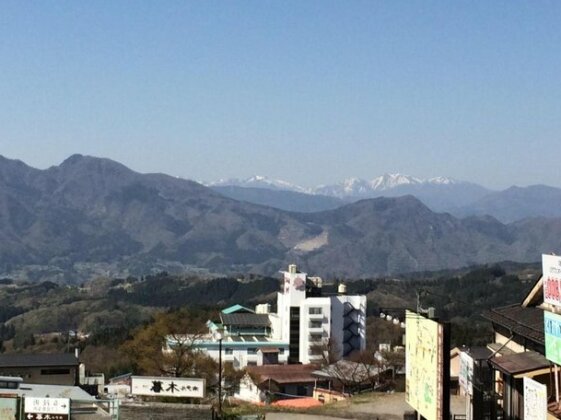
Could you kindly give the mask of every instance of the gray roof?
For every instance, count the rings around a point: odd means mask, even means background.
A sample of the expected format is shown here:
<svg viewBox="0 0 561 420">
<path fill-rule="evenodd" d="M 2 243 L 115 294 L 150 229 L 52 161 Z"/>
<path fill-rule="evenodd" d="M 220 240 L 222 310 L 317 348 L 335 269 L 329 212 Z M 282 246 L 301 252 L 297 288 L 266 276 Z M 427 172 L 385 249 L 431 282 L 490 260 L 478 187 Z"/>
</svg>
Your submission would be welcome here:
<svg viewBox="0 0 561 420">
<path fill-rule="evenodd" d="M 0 368 L 17 367 L 43 367 L 50 366 L 48 367 L 57 366 L 78 366 L 79 362 L 73 353 L 47 353 L 43 354 L 4 354 L 0 355 Z"/>
<path fill-rule="evenodd" d="M 505 306 L 483 311 L 482 316 L 493 323 L 503 326 L 513 333 L 530 340 L 541 345 L 545 345 L 544 332 L 544 320 L 543 309 L 535 307 L 524 307 L 519 304 L 512 304 Z"/>
<path fill-rule="evenodd" d="M 4 390 L 0 388 L 0 393 L 3 391 L 12 394 L 16 394 L 20 396 L 33 397 L 68 398 L 72 400 L 88 400 L 95 401 L 95 398 L 79 387 L 75 386 L 52 385 L 34 384 L 29 384 L 21 383 L 18 389 L 14 389 Z"/>
<path fill-rule="evenodd" d="M 229 325 L 245 327 L 247 326 L 258 327 L 266 327 L 270 326 L 269 316 L 266 314 L 240 313 L 235 313 L 227 314 L 221 313 L 220 315 L 223 325 Z"/>
</svg>

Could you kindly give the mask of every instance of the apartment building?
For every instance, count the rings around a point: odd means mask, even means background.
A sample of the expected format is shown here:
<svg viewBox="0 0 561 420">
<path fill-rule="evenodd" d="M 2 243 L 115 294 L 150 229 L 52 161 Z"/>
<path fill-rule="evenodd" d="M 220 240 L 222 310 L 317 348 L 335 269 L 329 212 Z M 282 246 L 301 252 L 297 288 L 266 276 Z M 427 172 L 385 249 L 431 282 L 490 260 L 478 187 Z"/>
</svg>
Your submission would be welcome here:
<svg viewBox="0 0 561 420">
<path fill-rule="evenodd" d="M 235 368 L 257 365 L 296 363 L 308 364 L 320 361 L 329 352 L 331 357 L 344 358 L 356 351 L 365 350 L 366 295 L 346 295 L 346 286 L 340 283 L 337 293 L 328 294 L 323 292 L 322 278 L 316 277 L 307 277 L 306 273 L 298 272 L 296 265 L 290 265 L 287 271 L 282 271 L 281 289 L 277 296 L 277 311 L 272 312 L 269 304 L 257 305 L 254 310 L 241 305 L 235 305 L 220 311 L 220 321 L 207 321 L 208 334 L 192 338 L 192 345 L 217 360 L 222 348 L 222 362 L 232 363 Z M 165 351 L 169 351 L 179 343 L 178 337 L 168 337 Z"/>
</svg>

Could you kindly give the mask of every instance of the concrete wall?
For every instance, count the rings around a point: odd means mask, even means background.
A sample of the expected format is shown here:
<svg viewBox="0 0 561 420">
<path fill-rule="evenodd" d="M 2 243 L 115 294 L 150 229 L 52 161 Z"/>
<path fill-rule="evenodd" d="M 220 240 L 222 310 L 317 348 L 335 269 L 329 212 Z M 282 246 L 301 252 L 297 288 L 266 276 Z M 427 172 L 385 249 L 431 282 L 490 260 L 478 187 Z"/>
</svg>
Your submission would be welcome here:
<svg viewBox="0 0 561 420">
<path fill-rule="evenodd" d="M 143 403 L 141 404 L 121 405 L 119 419 L 122 420 L 174 420 L 178 419 L 185 420 L 212 420 L 212 407 L 208 405 L 174 404 L 158 403 Z"/>
</svg>

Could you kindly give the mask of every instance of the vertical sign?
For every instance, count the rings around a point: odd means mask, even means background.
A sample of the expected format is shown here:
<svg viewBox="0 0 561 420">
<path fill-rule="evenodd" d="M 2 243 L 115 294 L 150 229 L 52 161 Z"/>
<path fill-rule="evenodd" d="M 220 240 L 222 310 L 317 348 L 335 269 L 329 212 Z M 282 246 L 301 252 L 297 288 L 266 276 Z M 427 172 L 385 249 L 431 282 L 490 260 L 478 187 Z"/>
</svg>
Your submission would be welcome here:
<svg viewBox="0 0 561 420">
<path fill-rule="evenodd" d="M 561 306 L 561 256 L 547 255 L 542 255 L 543 290 L 544 299 L 544 303 L 548 303 L 557 306 Z"/>
<path fill-rule="evenodd" d="M 406 311 L 406 402 L 428 420 L 438 420 L 442 419 L 446 410 L 444 406 L 444 378 L 445 374 L 444 363 L 444 330 L 443 325 L 433 320 L 428 319 L 414 312 Z"/>
<path fill-rule="evenodd" d="M 561 316 L 544 310 L 544 324 L 545 346 L 545 355 L 547 359 L 557 364 L 561 364 Z"/>
<path fill-rule="evenodd" d="M 474 359 L 465 352 L 460 352 L 460 362 L 459 381 L 460 385 L 465 391 L 467 395 L 473 396 L 473 383 L 474 363 Z"/>
<path fill-rule="evenodd" d="M 525 377 L 523 378 L 524 396 L 524 420 L 547 420 L 547 389 L 546 385 L 541 384 L 529 378 Z"/>
</svg>

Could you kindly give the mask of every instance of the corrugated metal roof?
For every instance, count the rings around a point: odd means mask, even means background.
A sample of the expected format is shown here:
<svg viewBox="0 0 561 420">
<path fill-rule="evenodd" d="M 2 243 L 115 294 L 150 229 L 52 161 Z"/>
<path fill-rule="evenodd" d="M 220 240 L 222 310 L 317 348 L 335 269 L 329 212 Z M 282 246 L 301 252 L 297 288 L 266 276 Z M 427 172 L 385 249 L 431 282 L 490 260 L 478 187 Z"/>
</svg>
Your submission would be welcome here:
<svg viewBox="0 0 561 420">
<path fill-rule="evenodd" d="M 4 354 L 0 355 L 0 368 L 15 367 L 33 367 L 56 366 L 76 366 L 80 363 L 73 353 L 47 353 L 43 354 Z"/>
<path fill-rule="evenodd" d="M 518 353 L 510 355 L 507 355 L 490 359 L 490 363 L 503 372 L 512 375 L 529 372 L 549 367 L 552 363 L 542 355 L 533 351 L 528 351 L 526 352 Z"/>
<path fill-rule="evenodd" d="M 504 327 L 518 335 L 531 340 L 539 344 L 544 345 L 544 325 L 543 310 L 535 307 L 523 307 L 519 304 L 515 304 L 497 308 L 482 312 L 482 316 L 492 322 Z"/>
<path fill-rule="evenodd" d="M 220 316 L 223 324 L 229 326 L 239 326 L 266 327 L 270 326 L 269 316 L 266 314 L 242 313 L 238 313 L 226 314 L 222 313 Z"/>
<path fill-rule="evenodd" d="M 251 377 L 257 378 L 257 384 L 261 384 L 269 380 L 273 381 L 279 384 L 304 383 L 314 382 L 316 378 L 312 377 L 312 371 L 318 368 L 317 366 L 311 365 L 296 365 L 273 365 L 253 366 L 249 366 L 247 370 Z"/>
</svg>

